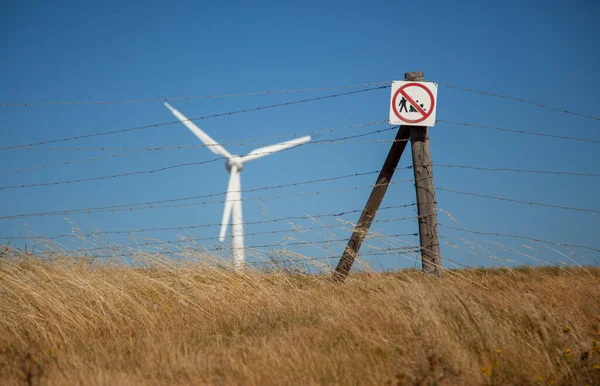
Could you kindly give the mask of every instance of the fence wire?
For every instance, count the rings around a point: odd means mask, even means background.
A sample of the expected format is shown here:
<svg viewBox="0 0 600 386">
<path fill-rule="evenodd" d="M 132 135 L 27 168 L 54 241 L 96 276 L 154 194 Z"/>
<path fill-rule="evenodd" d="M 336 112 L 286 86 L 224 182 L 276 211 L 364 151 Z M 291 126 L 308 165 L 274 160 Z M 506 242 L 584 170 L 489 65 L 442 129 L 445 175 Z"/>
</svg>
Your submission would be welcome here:
<svg viewBox="0 0 600 386">
<path fill-rule="evenodd" d="M 351 95 L 388 88 L 391 86 L 389 85 L 382 86 L 323 96 L 287 102 L 268 105 L 214 114 L 198 117 L 188 119 L 184 121 L 197 121 L 219 117 L 228 116 L 269 109 L 316 101 Z M 84 139 L 89 138 L 123 133 L 127 132 L 138 131 L 175 124 L 180 124 L 182 121 L 178 120 L 154 124 L 113 130 L 70 137 L 42 141 L 25 144 L 9 146 L 0 148 L 0 151 L 4 151 L 43 145 Z"/>
<path fill-rule="evenodd" d="M 0 151 L 20 150 L 27 151 L 108 151 L 114 154 L 2 171 L 0 175 L 16 174 L 28 171 L 101 161 L 123 156 L 141 154 L 148 152 L 190 149 L 211 146 L 202 144 L 147 147 L 72 147 L 44 146 L 58 143 L 143 130 L 182 123 L 178 120 L 135 127 L 126 128 L 3 147 Z M 65 102 L 59 101 L 28 103 L 0 103 L 0 107 L 29 107 L 45 105 L 126 104 L 165 101 L 222 98 L 304 92 L 323 92 L 341 89 L 358 89 L 350 91 L 214 114 L 188 119 L 195 121 L 282 107 L 390 88 L 390 82 L 376 82 L 347 86 L 254 92 L 182 97 L 104 101 L 85 101 Z M 206 198 L 224 196 L 226 192 L 123 204 L 5 215 L 0 215 L 0 220 L 20 219 L 37 217 L 131 211 L 172 207 L 222 203 L 226 200 L 205 201 Z M 220 228 L 220 223 L 182 226 L 108 230 L 83 233 L 65 233 L 52 236 L 24 235 L 0 237 L 7 244 L 16 240 L 43 241 L 66 239 L 107 238 L 113 235 L 129 235 L 137 237 L 150 232 L 185 231 L 202 228 Z M 140 175 L 154 174 L 173 169 L 203 165 L 223 161 L 222 157 L 207 160 L 169 165 L 159 168 L 68 180 L 0 186 L 0 190 L 53 186 L 114 179 Z M 600 177 L 600 173 L 552 170 L 443 163 L 433 164 L 433 168 L 472 170 L 486 172 L 504 172 L 592 178 Z M 205 237 L 186 237 L 175 240 L 147 240 L 141 243 L 72 249 L 65 252 L 87 254 L 109 249 L 113 251 L 130 249 L 129 253 L 151 253 L 139 250 L 145 247 L 173 247 L 188 243 L 216 240 L 215 236 Z M 438 123 L 490 130 L 508 133 L 595 144 L 600 143 L 599 139 L 557 135 L 544 132 L 438 119 Z M 442 187 L 435 187 L 437 191 L 467 196 L 542 207 L 597 214 L 600 210 L 468 192 Z M 568 248 L 578 248 L 596 252 L 600 249 L 590 246 L 549 241 L 527 236 L 506 233 L 477 231 L 462 227 L 438 224 L 443 228 L 466 233 L 523 240 Z M 397 140 L 371 140 L 362 138 L 398 129 L 397 125 L 332 139 L 315 140 L 299 146 L 357 143 L 392 143 Z M 526 99 L 442 83 L 437 83 L 445 87 L 483 95 L 525 103 L 550 110 L 595 120 L 600 120 L 595 116 L 549 106 Z M 290 138 L 382 124 L 388 120 L 377 120 L 338 128 L 254 138 L 223 143 L 221 145 L 240 145 L 278 138 Z M 313 221 L 320 218 L 340 218 L 344 216 L 364 212 L 362 208 L 342 212 L 295 215 L 257 221 L 243 222 L 244 226 L 249 226 L 288 221 Z M 289 187 L 342 180 L 377 174 L 380 170 L 376 170 L 262 187 L 238 191 L 244 193 L 281 189 Z M 366 188 L 375 188 L 385 185 L 376 183 L 371 185 L 357 185 L 295 193 L 246 198 L 242 200 L 262 200 L 345 192 Z M 282 248 L 324 245 L 347 242 L 348 238 L 329 238 L 315 241 L 288 240 L 278 243 L 248 245 L 246 249 Z M 327 224 L 311 227 L 248 232 L 245 236 L 271 235 L 333 230 L 336 226 Z M 404 246 L 363 253 L 358 256 L 415 254 L 424 248 Z M 400 233 L 385 235 L 375 233 L 367 236 L 366 240 L 414 237 L 417 233 Z M 423 219 L 417 215 L 374 220 L 373 223 L 386 223 L 398 221 Z M 416 207 L 416 202 L 407 204 L 383 206 L 379 211 Z M 213 252 L 227 250 L 223 245 L 203 248 L 197 252 Z M 388 184 L 415 183 L 414 179 L 394 181 Z M 306 259 L 314 261 L 340 258 L 336 256 Z M 171 254 L 174 250 L 150 252 Z M 449 259 L 443 259 L 454 264 L 469 267 Z"/>
</svg>

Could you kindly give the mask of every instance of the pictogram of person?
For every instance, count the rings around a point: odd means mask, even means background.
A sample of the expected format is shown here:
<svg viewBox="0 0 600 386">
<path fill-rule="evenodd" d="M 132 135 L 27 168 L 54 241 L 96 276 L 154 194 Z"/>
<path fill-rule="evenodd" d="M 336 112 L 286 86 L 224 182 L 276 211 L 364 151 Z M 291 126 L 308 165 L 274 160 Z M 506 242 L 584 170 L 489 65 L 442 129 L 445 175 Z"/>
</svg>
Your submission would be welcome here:
<svg viewBox="0 0 600 386">
<path fill-rule="evenodd" d="M 407 101 L 405 97 L 403 96 L 401 100 L 399 106 L 399 108 L 398 112 L 401 113 L 403 108 L 405 112 L 409 112 L 408 111 L 406 104 Z"/>
</svg>

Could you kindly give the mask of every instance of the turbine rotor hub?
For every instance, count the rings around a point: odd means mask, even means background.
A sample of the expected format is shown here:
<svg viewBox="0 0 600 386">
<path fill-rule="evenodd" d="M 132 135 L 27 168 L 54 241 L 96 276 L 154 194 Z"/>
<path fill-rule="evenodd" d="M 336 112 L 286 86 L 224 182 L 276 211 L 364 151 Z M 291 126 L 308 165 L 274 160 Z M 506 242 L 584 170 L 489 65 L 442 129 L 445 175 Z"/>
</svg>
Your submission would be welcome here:
<svg viewBox="0 0 600 386">
<path fill-rule="evenodd" d="M 232 156 L 226 160 L 226 167 L 229 172 L 231 172 L 231 168 L 235 166 L 240 172 L 243 168 L 243 164 L 241 161 L 241 157 L 239 156 Z"/>
</svg>

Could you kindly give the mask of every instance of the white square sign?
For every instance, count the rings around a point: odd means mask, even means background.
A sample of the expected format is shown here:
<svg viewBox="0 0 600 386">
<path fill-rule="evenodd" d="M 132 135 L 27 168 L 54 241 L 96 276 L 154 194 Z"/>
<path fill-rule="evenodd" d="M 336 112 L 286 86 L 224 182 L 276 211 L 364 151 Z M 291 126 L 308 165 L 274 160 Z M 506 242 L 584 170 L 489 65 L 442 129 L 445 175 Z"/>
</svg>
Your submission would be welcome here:
<svg viewBox="0 0 600 386">
<path fill-rule="evenodd" d="M 436 83 L 430 82 L 402 81 L 393 81 L 391 89 L 390 124 L 410 125 L 419 126 L 434 126 L 436 121 L 437 97 L 437 92 L 438 88 Z"/>
</svg>

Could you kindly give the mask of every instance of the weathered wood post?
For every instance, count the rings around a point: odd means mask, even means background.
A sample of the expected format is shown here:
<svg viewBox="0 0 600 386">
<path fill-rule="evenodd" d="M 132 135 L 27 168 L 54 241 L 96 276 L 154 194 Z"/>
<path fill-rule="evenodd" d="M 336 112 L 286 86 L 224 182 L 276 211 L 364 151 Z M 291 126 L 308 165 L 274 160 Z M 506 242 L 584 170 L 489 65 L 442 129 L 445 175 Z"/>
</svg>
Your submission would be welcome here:
<svg viewBox="0 0 600 386">
<path fill-rule="evenodd" d="M 417 202 L 420 244 L 423 272 L 436 275 L 442 278 L 442 269 L 440 259 L 440 252 L 438 232 L 437 212 L 433 179 L 433 172 L 428 131 L 428 127 L 422 126 L 408 126 L 410 130 L 414 177 Z M 412 75 L 410 80 L 419 81 L 423 81 L 423 73 L 409 73 L 405 76 Z"/>
</svg>

